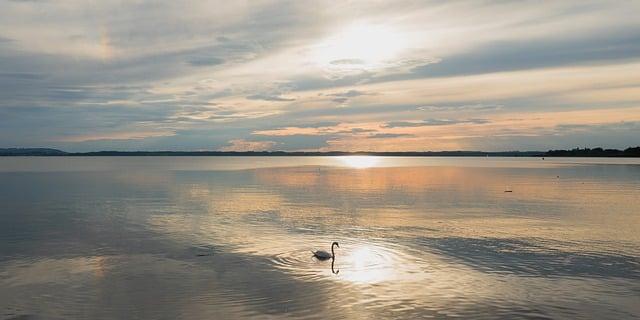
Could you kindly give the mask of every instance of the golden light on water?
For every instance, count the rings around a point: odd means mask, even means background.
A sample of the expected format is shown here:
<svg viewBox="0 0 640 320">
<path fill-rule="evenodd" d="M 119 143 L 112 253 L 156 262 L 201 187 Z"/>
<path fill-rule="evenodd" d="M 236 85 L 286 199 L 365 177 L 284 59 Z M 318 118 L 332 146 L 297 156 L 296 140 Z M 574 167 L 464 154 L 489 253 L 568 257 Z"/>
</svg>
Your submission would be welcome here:
<svg viewBox="0 0 640 320">
<path fill-rule="evenodd" d="M 344 165 L 349 167 L 356 168 L 368 168 L 373 167 L 379 163 L 380 159 L 374 156 L 345 156 L 343 157 L 339 157 L 340 162 Z"/>
<path fill-rule="evenodd" d="M 351 282 L 363 284 L 372 284 L 387 281 L 393 279 L 394 275 L 394 269 L 393 260 L 385 259 L 384 255 L 382 255 L 374 249 L 365 246 L 356 249 L 346 255 L 339 258 L 342 265 L 347 265 L 349 269 L 344 271 L 340 276 L 341 279 Z"/>
</svg>

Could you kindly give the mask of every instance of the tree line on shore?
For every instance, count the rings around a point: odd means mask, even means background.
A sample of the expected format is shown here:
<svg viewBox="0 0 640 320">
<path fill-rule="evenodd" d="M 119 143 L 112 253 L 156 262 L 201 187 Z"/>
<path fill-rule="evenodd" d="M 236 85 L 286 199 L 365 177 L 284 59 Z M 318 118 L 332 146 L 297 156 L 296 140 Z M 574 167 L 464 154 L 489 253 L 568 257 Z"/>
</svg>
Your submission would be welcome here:
<svg viewBox="0 0 640 320">
<path fill-rule="evenodd" d="M 473 156 L 530 157 L 640 157 L 640 146 L 638 147 L 630 147 L 623 150 L 613 149 L 604 149 L 600 147 L 592 148 L 576 148 L 568 150 L 530 151 L 514 151 L 494 152 L 472 151 L 432 151 L 400 152 L 346 152 L 340 151 L 318 152 L 257 151 L 139 151 L 113 151 L 79 152 L 74 153 L 48 148 L 0 148 L 0 156 L 338 156 L 361 155 L 388 156 Z"/>
</svg>

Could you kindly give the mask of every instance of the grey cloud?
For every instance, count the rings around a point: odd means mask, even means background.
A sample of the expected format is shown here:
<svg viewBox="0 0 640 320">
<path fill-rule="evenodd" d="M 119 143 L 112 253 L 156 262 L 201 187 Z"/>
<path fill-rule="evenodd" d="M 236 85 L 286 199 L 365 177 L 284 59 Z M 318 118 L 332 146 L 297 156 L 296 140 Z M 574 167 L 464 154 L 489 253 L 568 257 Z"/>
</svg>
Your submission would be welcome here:
<svg viewBox="0 0 640 320">
<path fill-rule="evenodd" d="M 328 108 L 306 109 L 301 109 L 289 112 L 282 117 L 304 118 L 329 116 L 334 117 L 361 115 L 387 114 L 391 115 L 400 113 L 411 112 L 416 112 L 416 105 L 385 104 L 380 104 L 378 105 L 366 106 L 358 107 L 361 105 L 357 105 L 351 108 Z"/>
<path fill-rule="evenodd" d="M 353 128 L 348 132 L 355 133 L 363 133 L 370 132 L 374 132 L 376 131 L 372 129 L 358 128 Z"/>
<path fill-rule="evenodd" d="M 256 94 L 245 97 L 248 99 L 253 100 L 255 100 L 274 101 L 279 102 L 287 102 L 294 101 L 297 99 L 290 97 L 285 97 L 280 95 L 262 94 Z"/>
<path fill-rule="evenodd" d="M 367 136 L 367 138 L 374 139 L 387 139 L 391 138 L 408 137 L 413 137 L 415 136 L 411 134 L 393 133 L 377 133 L 379 134 L 375 134 Z"/>
<path fill-rule="evenodd" d="M 294 90 L 317 90 L 337 87 L 350 86 L 367 83 L 380 83 L 413 79 L 445 77 L 471 75 L 499 72 L 565 66 L 586 65 L 616 61 L 640 59 L 640 29 L 630 27 L 626 29 L 613 29 L 603 30 L 600 34 L 578 35 L 563 38 L 497 41 L 480 46 L 471 48 L 463 52 L 439 57 L 425 59 L 425 62 L 418 63 L 422 60 L 411 60 L 405 64 L 401 63 L 394 69 L 388 70 L 382 74 L 374 72 L 363 72 L 336 78 L 316 77 L 307 76 L 292 80 Z"/>
<path fill-rule="evenodd" d="M 42 95 L 43 89 L 53 84 L 76 85 L 137 82 L 157 82 L 190 73 L 190 67 L 197 66 L 203 67 L 216 65 L 220 63 L 235 63 L 259 57 L 284 46 L 290 37 L 289 30 L 301 31 L 313 27 L 313 23 L 307 27 L 306 23 L 313 22 L 313 16 L 302 18 L 296 12 L 307 10 L 305 6 L 294 4 L 286 6 L 279 4 L 268 4 L 264 6 L 251 6 L 245 13 L 246 17 L 237 23 L 226 24 L 206 23 L 196 20 L 175 24 L 166 20 L 167 12 L 174 12 L 174 5 L 169 2 L 146 6 L 135 4 L 115 8 L 136 14 L 119 15 L 124 18 L 116 21 L 106 17 L 102 23 L 109 32 L 109 43 L 117 49 L 134 52 L 140 48 L 144 48 L 162 43 L 187 42 L 178 50 L 166 45 L 162 50 L 150 51 L 141 55 L 120 55 L 115 59 L 104 60 L 72 56 L 56 55 L 7 49 L 3 46 L 0 52 L 0 72 L 14 75 L 43 73 L 52 73 L 49 83 L 44 83 L 37 86 L 14 88 L 11 83 L 0 80 L 0 99 L 7 97 L 13 100 L 18 100 L 22 97 L 30 97 L 25 103 L 32 103 L 32 100 L 48 101 L 47 97 Z M 190 37 L 196 38 L 210 35 L 213 40 L 209 43 L 188 45 Z M 101 15 L 102 5 L 86 11 L 86 16 L 95 15 L 109 17 L 114 17 L 118 15 Z M 89 35 L 77 34 L 73 36 L 81 40 Z M 92 34 L 91 42 L 96 39 Z M 242 21 L 251 21 L 250 25 Z M 265 33 L 266 29 L 274 32 Z"/>
<path fill-rule="evenodd" d="M 373 95 L 373 93 L 368 93 L 363 91 L 357 90 L 352 90 L 354 89 L 343 92 L 339 92 L 330 94 L 327 94 L 327 96 L 339 97 L 348 98 L 366 95 Z"/>
<path fill-rule="evenodd" d="M 468 139 L 468 143 L 472 143 L 482 150 L 533 150 L 566 149 L 589 146 L 606 146 L 606 148 L 616 148 L 621 149 L 638 145 L 638 136 L 640 132 L 640 122 L 633 121 L 618 122 L 588 125 L 580 124 L 562 124 L 549 128 L 539 128 L 533 132 L 523 131 L 517 128 L 503 129 L 492 135 Z"/>
<path fill-rule="evenodd" d="M 194 66 L 210 66 L 223 64 L 225 61 L 222 59 L 215 57 L 194 57 L 187 60 L 189 64 L 193 65 Z"/>
<path fill-rule="evenodd" d="M 328 146 L 328 141 L 337 139 L 340 135 L 332 134 L 328 134 L 324 135 L 301 135 L 279 136 L 257 136 L 252 137 L 252 140 L 257 141 L 272 141 L 277 142 L 278 150 L 289 151 L 304 149 L 316 149 Z"/>
<path fill-rule="evenodd" d="M 180 3 L 157 1 L 112 5 L 72 6 L 58 12 L 58 3 L 49 2 L 51 11 L 44 26 L 63 22 L 79 26 L 64 40 L 74 44 L 98 45 L 101 31 L 114 52 L 113 58 L 56 53 L 38 52 L 34 42 L 0 37 L 0 142 L 4 144 L 47 144 L 49 136 L 78 134 L 93 131 L 126 129 L 142 125 L 152 128 L 177 130 L 175 136 L 123 142 L 126 148 L 190 149 L 223 146 L 228 140 L 248 138 L 253 130 L 300 123 L 300 127 L 323 127 L 321 119 L 366 118 L 384 119 L 400 126 L 445 125 L 459 123 L 452 120 L 432 119 L 421 122 L 404 120 L 416 118 L 417 111 L 471 111 L 466 117 L 481 117 L 472 112 L 500 110 L 504 104 L 511 110 L 536 108 L 550 110 L 564 106 L 566 102 L 541 103 L 541 97 L 529 97 L 525 100 L 496 101 L 475 105 L 465 101 L 451 102 L 459 104 L 429 106 L 430 101 L 421 101 L 425 106 L 390 104 L 355 105 L 351 108 L 308 108 L 303 104 L 293 103 L 280 114 L 263 118 L 236 111 L 232 107 L 209 108 L 211 100 L 240 94 L 261 100 L 290 102 L 295 99 L 282 95 L 297 90 L 322 89 L 330 94 L 324 97 L 344 104 L 352 98 L 372 93 L 355 90 L 332 92 L 360 84 L 416 78 L 438 77 L 578 64 L 617 63 L 640 57 L 640 36 L 633 22 L 622 21 L 617 25 L 629 28 L 603 29 L 599 33 L 564 35 L 560 38 L 543 37 L 494 43 L 470 48 L 465 52 L 444 56 L 440 62 L 432 58 L 398 59 L 392 69 L 381 72 L 362 72 L 328 79 L 323 74 L 295 73 L 300 75 L 276 80 L 284 85 L 273 91 L 250 91 L 240 83 L 231 88 L 219 88 L 195 81 L 191 86 L 184 80 L 204 74 L 214 82 L 228 81 L 217 74 L 218 69 L 250 61 L 309 44 L 334 31 L 327 16 L 316 14 L 317 6 L 299 2 L 279 2 L 242 5 L 241 16 L 228 19 L 211 19 L 212 12 L 182 12 Z M 553 133 L 571 136 L 572 141 L 582 141 L 576 130 L 599 134 L 602 140 L 631 136 L 630 132 L 637 132 L 637 127 L 557 127 Z M 324 145 L 336 134 L 321 137 L 284 138 L 291 147 L 310 148 Z M 407 9 L 406 5 L 395 4 L 366 5 L 382 17 L 393 9 L 397 13 Z M 117 146 L 102 141 L 63 146 L 92 149 Z M 331 66 L 360 65 L 363 61 L 355 59 L 338 59 L 331 62 Z M 4 8 L 12 4 L 0 3 L 0 20 L 17 18 Z M 184 91 L 167 93 L 156 88 L 174 88 L 185 85 Z M 340 132 L 344 135 L 371 132 L 367 129 Z M 551 13 L 550 21 L 563 17 L 564 13 Z M 424 8 L 424 3 L 414 2 L 410 7 L 414 9 Z M 484 119 L 469 119 L 470 123 L 483 123 Z M 339 124 L 328 120 L 326 126 Z M 449 117 L 432 113 L 431 117 Z M 103 26 L 103 31 L 91 26 Z"/>
<path fill-rule="evenodd" d="M 606 131 L 610 132 L 617 131 L 637 131 L 640 135 L 640 122 L 634 121 L 625 121 L 621 122 L 610 123 L 600 124 L 562 124 L 555 126 L 555 130 L 557 133 L 564 134 L 570 133 L 599 131 L 602 132 Z"/>
<path fill-rule="evenodd" d="M 389 128 L 404 127 L 414 127 L 429 126 L 430 124 L 422 122 L 417 122 L 399 121 L 395 121 L 393 122 L 387 122 L 383 127 Z"/>
<path fill-rule="evenodd" d="M 438 105 L 422 106 L 417 108 L 417 110 L 424 111 L 491 111 L 500 110 L 504 107 L 500 104 L 484 104 L 480 103 L 478 104 L 454 105 Z"/>
<path fill-rule="evenodd" d="M 440 77 L 466 75 L 559 66 L 585 64 L 605 61 L 640 58 L 640 30 L 625 30 L 588 36 L 581 35 L 574 38 L 553 40 L 513 41 L 499 41 L 475 48 L 463 53 L 450 56 L 443 57 L 441 62 L 414 68 L 409 78 L 422 77 Z M 380 81 L 391 80 L 394 76 L 378 80 Z"/>
<path fill-rule="evenodd" d="M 252 41 L 244 40 L 241 38 L 236 40 L 229 38 L 218 37 L 216 41 L 217 42 L 174 53 L 178 56 L 184 56 L 189 65 L 203 67 L 220 65 L 226 63 L 237 63 L 253 59 L 259 55 L 263 48 Z"/>
<path fill-rule="evenodd" d="M 340 60 L 336 60 L 330 61 L 330 64 L 335 65 L 356 65 L 365 64 L 365 61 L 364 61 L 360 59 L 338 59 Z"/>
<path fill-rule="evenodd" d="M 350 98 L 361 96 L 370 95 L 376 95 L 373 93 L 371 93 L 353 89 L 347 91 L 328 94 L 325 96 L 334 97 L 331 101 L 336 102 L 342 104 L 348 102 Z"/>
<path fill-rule="evenodd" d="M 371 72 L 363 72 L 353 75 L 348 75 L 343 77 L 331 79 L 320 75 L 307 75 L 294 77 L 289 80 L 290 86 L 294 91 L 298 91 L 315 90 L 336 88 L 337 87 L 352 86 L 360 84 L 373 77 L 375 74 Z"/>
<path fill-rule="evenodd" d="M 302 128 L 312 128 L 331 127 L 340 124 L 340 122 L 332 121 L 324 121 L 320 122 L 310 123 L 295 125 L 295 127 Z"/>
<path fill-rule="evenodd" d="M 41 73 L 29 72 L 0 72 L 0 78 L 5 78 L 13 80 L 40 80 L 46 78 L 46 75 Z"/>
<path fill-rule="evenodd" d="M 427 119 L 420 121 L 416 122 L 408 121 L 396 121 L 388 122 L 382 126 L 387 128 L 406 127 L 411 127 L 434 126 L 442 126 L 460 124 L 466 123 L 477 124 L 483 124 L 491 122 L 486 119 L 468 119 L 464 120 L 446 119 Z"/>
<path fill-rule="evenodd" d="M 340 134 L 359 134 L 364 133 L 375 132 L 378 130 L 359 128 L 353 128 L 351 129 L 338 131 L 337 133 Z"/>
</svg>

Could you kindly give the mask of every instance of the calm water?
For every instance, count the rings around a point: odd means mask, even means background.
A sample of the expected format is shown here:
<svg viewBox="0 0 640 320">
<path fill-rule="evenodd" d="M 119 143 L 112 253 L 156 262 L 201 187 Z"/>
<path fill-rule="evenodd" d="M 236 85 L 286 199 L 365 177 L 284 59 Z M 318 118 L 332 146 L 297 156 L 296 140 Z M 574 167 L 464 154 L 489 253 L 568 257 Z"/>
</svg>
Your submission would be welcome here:
<svg viewBox="0 0 640 320">
<path fill-rule="evenodd" d="M 341 319 L 402 318 L 555 318 L 631 319 L 640 317 L 640 159 L 422 158 L 381 158 L 359 157 L 313 158 L 147 157 L 101 158 L 0 158 L 0 319 L 132 319 L 337 318 Z M 310 250 L 328 249 L 332 241 L 340 242 L 334 263 L 313 260 Z"/>
</svg>

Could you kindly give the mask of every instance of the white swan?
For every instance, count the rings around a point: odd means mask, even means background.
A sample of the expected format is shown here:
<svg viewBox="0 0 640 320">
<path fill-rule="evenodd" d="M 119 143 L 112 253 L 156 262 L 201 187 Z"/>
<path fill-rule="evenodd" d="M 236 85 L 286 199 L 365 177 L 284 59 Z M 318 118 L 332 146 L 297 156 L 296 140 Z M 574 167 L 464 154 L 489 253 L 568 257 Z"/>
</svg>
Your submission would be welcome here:
<svg viewBox="0 0 640 320">
<path fill-rule="evenodd" d="M 324 260 L 333 259 L 335 256 L 334 250 L 334 246 L 335 246 L 339 248 L 339 246 L 338 242 L 333 242 L 331 246 L 331 253 L 329 253 L 323 250 L 318 250 L 314 252 L 312 251 L 314 257 L 320 260 Z"/>
</svg>

